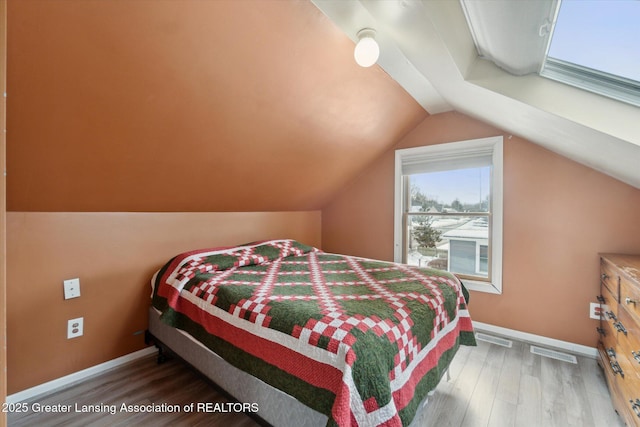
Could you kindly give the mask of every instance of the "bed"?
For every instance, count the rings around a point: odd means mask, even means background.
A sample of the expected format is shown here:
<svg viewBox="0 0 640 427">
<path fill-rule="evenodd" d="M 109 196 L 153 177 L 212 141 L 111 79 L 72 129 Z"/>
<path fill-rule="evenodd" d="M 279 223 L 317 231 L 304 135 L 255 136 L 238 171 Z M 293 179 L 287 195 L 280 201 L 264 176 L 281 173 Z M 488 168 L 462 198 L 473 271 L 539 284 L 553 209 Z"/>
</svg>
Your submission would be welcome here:
<svg viewBox="0 0 640 427">
<path fill-rule="evenodd" d="M 149 311 L 149 334 L 191 364 L 238 400 L 257 410 L 257 415 L 273 426 L 414 426 L 429 393 L 437 386 L 460 345 L 475 345 L 471 319 L 467 309 L 468 293 L 460 281 L 447 272 L 324 252 L 296 241 L 287 239 L 255 242 L 234 247 L 207 249 L 183 253 L 168 261 L 152 278 L 152 306 Z"/>
</svg>

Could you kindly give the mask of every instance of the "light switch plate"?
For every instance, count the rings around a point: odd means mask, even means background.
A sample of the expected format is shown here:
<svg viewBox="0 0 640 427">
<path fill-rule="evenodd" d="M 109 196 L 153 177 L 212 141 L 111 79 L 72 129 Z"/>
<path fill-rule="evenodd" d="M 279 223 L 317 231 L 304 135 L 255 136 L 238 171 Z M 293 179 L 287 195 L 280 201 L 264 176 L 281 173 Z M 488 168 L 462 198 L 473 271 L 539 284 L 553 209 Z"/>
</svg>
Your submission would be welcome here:
<svg viewBox="0 0 640 427">
<path fill-rule="evenodd" d="M 80 297 L 80 285 L 79 278 L 64 280 L 64 300 Z"/>
</svg>

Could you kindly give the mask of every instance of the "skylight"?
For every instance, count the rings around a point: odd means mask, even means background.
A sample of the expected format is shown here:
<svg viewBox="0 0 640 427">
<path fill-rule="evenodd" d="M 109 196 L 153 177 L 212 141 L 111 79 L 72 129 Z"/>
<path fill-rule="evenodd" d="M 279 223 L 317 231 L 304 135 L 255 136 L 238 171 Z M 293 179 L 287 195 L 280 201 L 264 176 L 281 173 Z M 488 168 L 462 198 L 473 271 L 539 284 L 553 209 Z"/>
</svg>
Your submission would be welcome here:
<svg viewBox="0 0 640 427">
<path fill-rule="evenodd" d="M 563 0 L 560 5 L 547 54 L 540 75 L 635 105 L 640 107 L 640 24 L 640 0 L 598 1 Z"/>
</svg>

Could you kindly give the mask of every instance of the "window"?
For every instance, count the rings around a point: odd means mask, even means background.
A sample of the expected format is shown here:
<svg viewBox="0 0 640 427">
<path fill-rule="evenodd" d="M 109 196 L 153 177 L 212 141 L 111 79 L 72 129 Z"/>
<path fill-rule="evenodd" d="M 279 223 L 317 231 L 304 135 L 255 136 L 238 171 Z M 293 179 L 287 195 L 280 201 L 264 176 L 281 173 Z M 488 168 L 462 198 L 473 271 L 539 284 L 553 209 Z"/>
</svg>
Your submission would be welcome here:
<svg viewBox="0 0 640 427">
<path fill-rule="evenodd" d="M 481 273 L 488 273 L 488 263 L 489 259 L 488 254 L 488 245 L 479 245 L 478 259 L 479 271 Z"/>
<path fill-rule="evenodd" d="M 539 75 L 638 106 L 640 106 L 640 43 L 640 1 L 570 1 L 564 0 L 560 4 L 546 57 Z"/>
<path fill-rule="evenodd" d="M 481 139 L 397 150 L 395 170 L 395 229 L 394 233 L 395 261 L 449 271 L 460 277 L 468 288 L 493 293 L 501 293 L 502 251 L 502 136 Z"/>
</svg>

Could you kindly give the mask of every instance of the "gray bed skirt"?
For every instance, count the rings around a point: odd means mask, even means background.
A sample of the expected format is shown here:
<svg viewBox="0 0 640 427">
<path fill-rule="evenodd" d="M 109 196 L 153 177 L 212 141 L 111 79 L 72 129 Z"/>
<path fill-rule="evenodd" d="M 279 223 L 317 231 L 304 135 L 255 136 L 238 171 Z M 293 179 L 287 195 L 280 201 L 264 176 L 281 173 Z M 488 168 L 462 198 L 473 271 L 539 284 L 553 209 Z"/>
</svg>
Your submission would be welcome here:
<svg viewBox="0 0 640 427">
<path fill-rule="evenodd" d="M 328 417 L 304 405 L 296 399 L 235 367 L 201 344 L 184 331 L 174 328 L 163 323 L 159 318 L 159 312 L 151 306 L 149 312 L 149 332 L 172 351 L 240 402 L 257 404 L 258 408 L 257 415 L 265 421 L 276 427 L 318 427 L 326 425 Z M 426 410 L 426 398 L 409 427 L 423 427 Z"/>
</svg>

